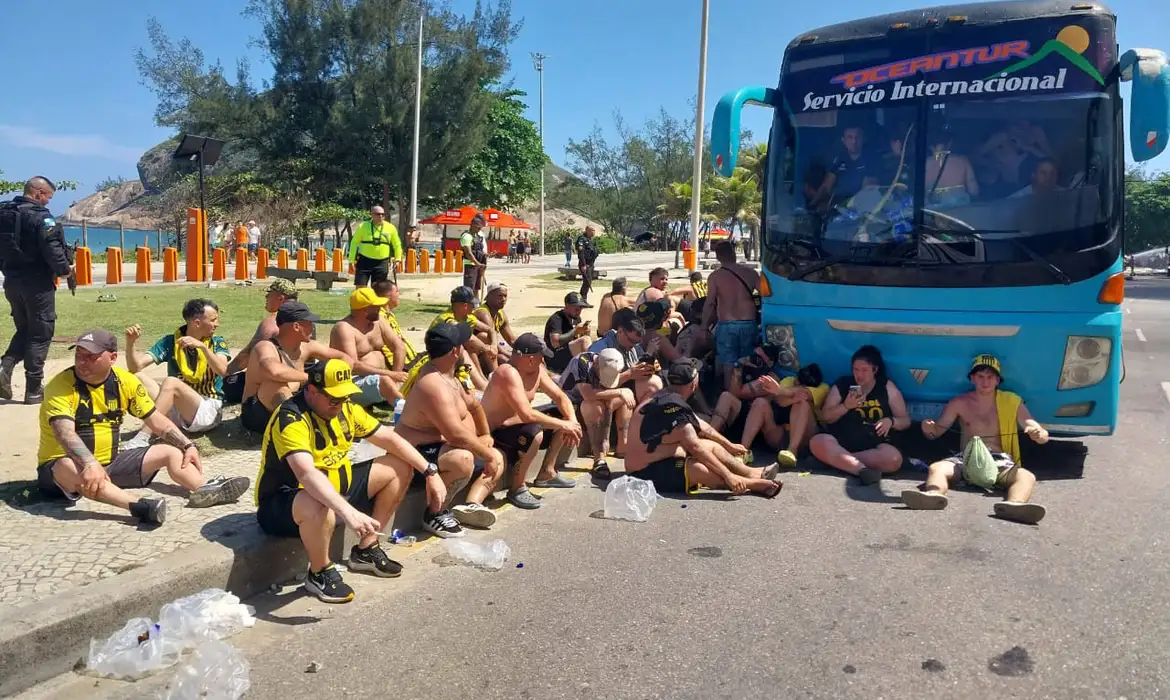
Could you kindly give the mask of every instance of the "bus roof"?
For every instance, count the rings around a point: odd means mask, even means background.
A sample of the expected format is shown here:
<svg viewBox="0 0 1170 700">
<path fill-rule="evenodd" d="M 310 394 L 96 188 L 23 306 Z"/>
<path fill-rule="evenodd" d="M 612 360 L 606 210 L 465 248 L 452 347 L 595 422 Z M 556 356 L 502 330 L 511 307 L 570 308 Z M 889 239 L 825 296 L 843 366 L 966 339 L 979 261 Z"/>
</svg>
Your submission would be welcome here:
<svg viewBox="0 0 1170 700">
<path fill-rule="evenodd" d="M 1097 2 L 1078 3 L 1074 0 L 997 0 L 999 1 L 945 5 L 885 14 L 817 28 L 803 33 L 790 42 L 788 49 L 804 46 L 817 46 L 844 41 L 888 37 L 893 25 L 905 23 L 910 31 L 925 28 L 928 20 L 933 19 L 941 26 L 951 16 L 964 16 L 966 25 L 987 25 L 1010 21 L 1077 14 L 1115 16 L 1105 4 Z"/>
</svg>

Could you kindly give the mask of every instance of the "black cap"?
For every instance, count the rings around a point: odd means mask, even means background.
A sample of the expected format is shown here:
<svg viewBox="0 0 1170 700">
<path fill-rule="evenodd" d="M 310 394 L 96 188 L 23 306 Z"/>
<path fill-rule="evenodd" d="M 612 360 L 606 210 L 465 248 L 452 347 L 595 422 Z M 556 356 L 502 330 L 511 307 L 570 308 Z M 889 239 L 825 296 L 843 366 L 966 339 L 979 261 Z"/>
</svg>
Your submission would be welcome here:
<svg viewBox="0 0 1170 700">
<path fill-rule="evenodd" d="M 592 305 L 585 301 L 578 292 L 569 292 L 564 299 L 564 305 L 567 306 L 583 308 L 592 308 Z"/>
<path fill-rule="evenodd" d="M 471 220 L 472 223 L 478 223 L 481 225 L 486 225 L 486 219 L 482 213 L 476 213 Z"/>
<path fill-rule="evenodd" d="M 451 303 L 473 303 L 475 298 L 473 290 L 466 286 L 458 286 L 451 292 L 450 299 Z"/>
<path fill-rule="evenodd" d="M 79 347 L 93 354 L 99 354 L 105 352 L 117 352 L 118 348 L 117 338 L 111 333 L 103 329 L 91 329 L 80 334 L 73 344 L 69 346 L 70 350 Z"/>
<path fill-rule="evenodd" d="M 698 366 L 694 360 L 683 360 L 672 363 L 667 372 L 667 384 L 674 386 L 683 386 L 688 385 L 695 380 L 699 373 Z"/>
<path fill-rule="evenodd" d="M 653 301 L 644 302 L 638 306 L 636 312 L 637 316 L 650 331 L 661 326 L 669 313 L 670 307 L 670 302 L 666 297 Z"/>
<path fill-rule="evenodd" d="M 277 326 L 300 321 L 308 321 L 315 322 L 319 321 L 319 316 L 311 312 L 308 306 L 303 302 L 295 301 L 287 301 L 280 306 L 276 315 Z"/>
<path fill-rule="evenodd" d="M 426 351 L 431 359 L 442 357 L 448 354 L 458 347 L 466 343 L 472 335 L 471 327 L 465 323 L 440 323 L 431 328 L 426 332 L 424 340 Z"/>
<path fill-rule="evenodd" d="M 542 354 L 547 358 L 551 358 L 555 355 L 545 344 L 541 338 L 533 333 L 524 333 L 518 337 L 513 345 L 513 349 L 516 354 L 527 356 Z"/>
</svg>

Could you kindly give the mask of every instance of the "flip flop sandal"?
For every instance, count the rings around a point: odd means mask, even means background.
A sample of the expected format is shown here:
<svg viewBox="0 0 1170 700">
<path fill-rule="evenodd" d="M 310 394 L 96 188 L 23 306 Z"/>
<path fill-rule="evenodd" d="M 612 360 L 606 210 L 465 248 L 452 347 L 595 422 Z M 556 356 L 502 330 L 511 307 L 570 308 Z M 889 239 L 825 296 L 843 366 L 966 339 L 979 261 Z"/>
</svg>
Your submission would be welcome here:
<svg viewBox="0 0 1170 700">
<path fill-rule="evenodd" d="M 538 488 L 574 488 L 577 482 L 562 475 L 558 474 L 552 479 L 540 481 L 535 481 L 532 485 Z"/>
<path fill-rule="evenodd" d="M 766 499 L 772 499 L 779 495 L 783 487 L 783 483 L 779 480 L 772 480 L 775 486 L 774 490 L 771 491 L 765 494 Z"/>
<path fill-rule="evenodd" d="M 604 461 L 600 461 L 594 465 L 591 472 L 593 476 L 601 480 L 607 481 L 613 478 L 609 465 Z"/>
</svg>

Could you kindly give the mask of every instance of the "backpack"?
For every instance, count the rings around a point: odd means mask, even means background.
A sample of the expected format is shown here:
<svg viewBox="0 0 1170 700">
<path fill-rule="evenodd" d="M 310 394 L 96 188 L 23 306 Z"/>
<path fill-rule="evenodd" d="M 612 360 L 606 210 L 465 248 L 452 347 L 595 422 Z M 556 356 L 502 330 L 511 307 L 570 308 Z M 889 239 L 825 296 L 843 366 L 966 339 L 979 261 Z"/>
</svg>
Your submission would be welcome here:
<svg viewBox="0 0 1170 700">
<path fill-rule="evenodd" d="M 996 484 L 998 477 L 998 467 L 992 455 L 980 437 L 975 436 L 970 439 L 963 453 L 963 478 L 967 483 L 990 491 Z"/>
<path fill-rule="evenodd" d="M 23 238 L 22 228 L 24 224 L 25 210 L 32 208 L 33 204 L 11 201 L 0 203 L 0 268 L 12 265 L 22 265 L 30 261 L 22 248 Z"/>
</svg>

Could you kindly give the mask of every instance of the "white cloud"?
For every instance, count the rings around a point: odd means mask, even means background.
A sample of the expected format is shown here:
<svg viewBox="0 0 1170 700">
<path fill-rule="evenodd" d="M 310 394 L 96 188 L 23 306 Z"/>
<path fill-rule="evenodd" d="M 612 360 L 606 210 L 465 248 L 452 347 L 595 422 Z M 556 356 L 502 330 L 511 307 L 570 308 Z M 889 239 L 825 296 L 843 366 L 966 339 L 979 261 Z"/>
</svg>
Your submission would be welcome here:
<svg viewBox="0 0 1170 700">
<path fill-rule="evenodd" d="M 97 157 L 112 160 L 136 162 L 145 150 L 114 144 L 102 136 L 84 135 L 50 134 L 26 127 L 4 124 L 0 124 L 0 139 L 15 146 L 43 150 L 69 156 L 78 156 Z"/>
</svg>

